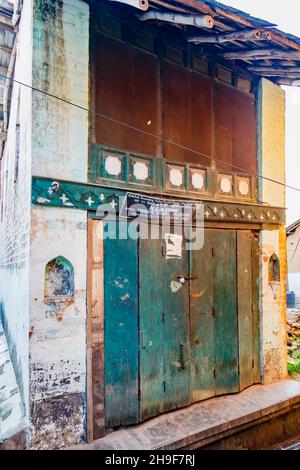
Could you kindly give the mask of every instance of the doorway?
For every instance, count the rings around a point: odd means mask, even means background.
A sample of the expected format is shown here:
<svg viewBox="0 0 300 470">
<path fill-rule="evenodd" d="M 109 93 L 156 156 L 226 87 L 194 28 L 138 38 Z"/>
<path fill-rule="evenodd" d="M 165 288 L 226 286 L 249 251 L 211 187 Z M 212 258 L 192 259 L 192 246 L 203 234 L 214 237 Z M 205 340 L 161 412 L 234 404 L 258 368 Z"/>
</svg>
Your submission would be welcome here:
<svg viewBox="0 0 300 470">
<path fill-rule="evenodd" d="M 258 237 L 250 230 L 205 229 L 203 249 L 196 251 L 186 251 L 183 240 L 179 256 L 167 256 L 166 240 L 112 239 L 104 239 L 104 345 L 105 419 L 106 427 L 110 428 L 137 423 L 154 416 L 214 396 L 238 392 L 251 385 L 260 381 L 259 364 L 258 271 Z M 120 221 L 118 230 L 124 230 Z"/>
</svg>

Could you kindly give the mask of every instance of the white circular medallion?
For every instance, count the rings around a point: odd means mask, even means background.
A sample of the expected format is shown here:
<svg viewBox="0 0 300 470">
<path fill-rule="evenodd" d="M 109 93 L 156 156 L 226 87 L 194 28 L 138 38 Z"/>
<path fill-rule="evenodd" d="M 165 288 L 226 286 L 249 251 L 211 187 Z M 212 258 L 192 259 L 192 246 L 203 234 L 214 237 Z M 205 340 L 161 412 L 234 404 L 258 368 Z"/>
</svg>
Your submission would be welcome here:
<svg viewBox="0 0 300 470">
<path fill-rule="evenodd" d="M 231 185 L 231 180 L 228 178 L 222 178 L 221 181 L 220 186 L 223 193 L 230 193 L 232 188 Z"/>
<path fill-rule="evenodd" d="M 192 184 L 195 189 L 202 189 L 204 185 L 204 179 L 202 174 L 198 173 L 194 173 L 193 175 L 192 173 Z"/>
<path fill-rule="evenodd" d="M 249 185 L 247 181 L 243 180 L 239 182 L 239 193 L 244 196 L 248 195 L 249 191 Z"/>
</svg>

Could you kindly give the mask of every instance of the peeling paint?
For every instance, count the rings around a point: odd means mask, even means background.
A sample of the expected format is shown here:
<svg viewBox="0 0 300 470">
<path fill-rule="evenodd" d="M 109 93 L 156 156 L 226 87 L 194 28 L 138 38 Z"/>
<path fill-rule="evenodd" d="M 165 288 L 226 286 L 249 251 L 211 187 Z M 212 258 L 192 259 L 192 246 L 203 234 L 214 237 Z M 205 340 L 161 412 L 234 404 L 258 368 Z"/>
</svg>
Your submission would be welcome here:
<svg viewBox="0 0 300 470">
<path fill-rule="evenodd" d="M 35 330 L 30 342 L 30 392 L 32 416 L 31 447 L 40 449 L 65 446 L 75 442 L 80 442 L 84 435 L 85 411 L 84 402 L 69 415 L 69 419 L 62 424 L 61 417 L 54 413 L 51 418 L 50 409 L 56 401 L 65 409 L 72 406 L 73 397 L 84 397 L 86 384 L 86 256 L 87 237 L 86 230 L 77 227 L 86 227 L 86 212 L 70 209 L 66 212 L 64 208 L 33 207 L 32 212 L 32 219 L 34 230 L 31 249 L 32 262 L 31 267 L 31 290 L 30 294 L 31 302 L 31 320 L 34 324 Z M 74 266 L 74 296 L 70 298 L 60 295 L 49 297 L 46 304 L 44 297 L 44 283 L 45 267 L 49 260 L 56 258 L 58 253 L 69 261 Z M 41 410 L 42 403 L 50 410 L 38 416 Z M 57 235 L 63 232 L 63 238 Z M 52 444 L 49 439 L 50 432 L 51 437 Z M 70 401 L 68 405 L 68 396 Z"/>
<path fill-rule="evenodd" d="M 65 394 L 55 397 L 37 401 L 32 404 L 31 412 L 32 422 L 32 430 L 31 443 L 32 449 L 39 450 L 43 450 L 61 448 L 69 446 L 75 443 L 82 443 L 85 439 L 85 434 L 84 421 L 82 418 L 85 414 L 84 395 L 79 393 L 65 395 Z M 51 435 L 51 440 L 48 439 Z"/>
</svg>

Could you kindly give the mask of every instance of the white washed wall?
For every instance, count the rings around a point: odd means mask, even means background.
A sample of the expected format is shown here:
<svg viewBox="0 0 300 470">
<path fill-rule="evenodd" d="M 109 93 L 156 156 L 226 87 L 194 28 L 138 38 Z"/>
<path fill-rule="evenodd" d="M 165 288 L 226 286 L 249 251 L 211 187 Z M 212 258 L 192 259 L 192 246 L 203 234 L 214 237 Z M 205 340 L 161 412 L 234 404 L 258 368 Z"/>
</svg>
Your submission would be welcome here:
<svg viewBox="0 0 300 470">
<path fill-rule="evenodd" d="M 32 413 L 31 418 L 32 430 L 31 447 L 42 449 L 69 445 L 82 440 L 85 434 L 85 393 L 86 371 L 86 279 L 87 235 L 86 212 L 74 209 L 33 207 L 32 214 L 31 269 L 30 274 L 31 284 L 30 295 L 31 323 L 32 335 L 30 341 L 30 396 Z M 75 290 L 74 303 L 63 310 L 62 318 L 56 315 L 54 309 L 44 302 L 44 284 L 46 263 L 58 256 L 63 256 L 71 262 L 74 268 L 74 284 Z"/>
<path fill-rule="evenodd" d="M 60 97 L 85 108 L 89 107 L 88 96 L 89 60 L 89 6 L 81 0 L 45 1 L 35 0 L 33 51 L 33 80 L 34 86 L 56 96 Z M 34 93 L 33 100 L 33 146 L 32 169 L 33 175 L 50 177 L 85 182 L 87 178 L 88 113 L 71 105 L 38 93 Z"/>
<path fill-rule="evenodd" d="M 0 297 L 2 308 L 2 318 L 10 353 L 22 399 L 24 413 L 28 422 L 29 353 L 28 344 L 29 320 L 29 255 L 30 231 L 31 179 L 31 117 L 32 93 L 30 88 L 21 86 L 15 83 L 13 86 L 9 130 L 2 163 L 2 196 L 3 206 L 2 219 L 0 223 Z M 15 70 L 15 79 L 31 86 L 32 78 L 32 0 L 25 0 L 19 29 Z M 18 178 L 14 184 L 15 174 L 16 144 L 16 126 L 18 114 L 18 103 L 19 102 L 20 146 Z M 17 428 L 23 425 L 13 412 L 8 419 L 10 423 L 5 425 L 6 436 L 15 432 Z"/>
</svg>

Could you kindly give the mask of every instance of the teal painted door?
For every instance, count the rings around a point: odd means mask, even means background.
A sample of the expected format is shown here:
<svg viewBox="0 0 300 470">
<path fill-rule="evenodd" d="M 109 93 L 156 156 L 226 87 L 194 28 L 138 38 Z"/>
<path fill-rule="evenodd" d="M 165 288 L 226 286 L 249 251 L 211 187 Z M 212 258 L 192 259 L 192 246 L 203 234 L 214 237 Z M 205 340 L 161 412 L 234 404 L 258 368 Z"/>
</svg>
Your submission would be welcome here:
<svg viewBox="0 0 300 470">
<path fill-rule="evenodd" d="M 181 257 L 169 259 L 166 255 L 166 244 L 164 240 L 106 239 L 104 243 L 105 321 L 104 341 L 105 359 L 105 412 L 107 428 L 136 423 L 157 415 L 213 396 L 237 392 L 259 380 L 258 299 L 258 240 L 251 232 L 205 229 L 204 248 L 198 251 L 186 252 L 183 245 Z M 177 281 L 180 275 L 191 276 L 191 280 L 181 284 Z M 119 228 L 125 229 L 121 222 Z"/>
<path fill-rule="evenodd" d="M 140 302 L 140 384 L 141 390 L 140 397 L 141 401 L 140 406 L 141 420 L 160 414 L 164 411 L 164 388 L 165 372 L 164 349 L 164 317 L 161 280 L 161 240 L 140 240 L 139 260 L 140 282 L 139 292 Z"/>
<path fill-rule="evenodd" d="M 142 420 L 166 411 L 184 406 L 190 402 L 190 384 L 189 379 L 190 375 L 189 340 L 189 294 L 187 285 L 178 285 L 178 275 L 188 273 L 187 252 L 183 249 L 181 258 L 167 259 L 165 241 L 161 240 L 140 240 L 140 327 L 141 349 L 140 355 L 141 385 L 141 400 L 140 407 Z"/>
<path fill-rule="evenodd" d="M 166 259 L 165 242 L 163 242 L 161 273 L 161 280 L 164 316 L 164 339 L 165 361 L 165 411 L 167 411 L 184 406 L 190 403 L 190 355 L 189 332 L 189 282 L 185 282 L 179 290 L 175 290 L 173 282 L 178 282 L 178 275 L 189 276 L 188 256 L 183 243 L 181 258 Z"/>
<path fill-rule="evenodd" d="M 238 321 L 237 318 L 237 268 L 236 270 L 237 259 L 236 250 L 237 252 L 236 232 L 228 230 L 216 230 L 214 236 L 213 259 L 214 272 L 213 273 L 213 292 L 214 314 L 214 344 L 215 366 L 216 394 L 220 395 L 239 391 Z"/>
<path fill-rule="evenodd" d="M 106 427 L 113 427 L 132 424 L 139 421 L 139 403 L 138 399 L 139 387 L 139 371 L 138 362 L 139 348 L 138 325 L 138 244 L 137 240 L 127 239 L 120 239 L 117 235 L 116 239 L 104 239 L 104 246 L 104 350 L 105 372 L 105 411 Z M 121 221 L 116 231 L 127 229 Z M 107 222 L 105 230 L 109 229 Z"/>
<path fill-rule="evenodd" d="M 213 230 L 205 229 L 204 246 L 200 251 L 191 251 L 191 275 L 196 278 L 191 281 L 190 293 L 191 297 L 191 312 L 190 316 L 191 334 L 191 380 L 192 398 L 194 402 L 217 395 L 236 392 L 239 390 L 239 362 L 238 337 L 236 264 L 237 260 L 236 249 L 236 232 L 228 230 Z"/>
<path fill-rule="evenodd" d="M 191 385 L 192 401 L 196 402 L 211 397 L 215 395 L 215 384 L 214 371 L 215 367 L 214 348 L 214 322 L 213 299 L 213 259 L 212 255 L 213 251 L 213 232 L 210 230 L 205 230 L 204 245 L 201 250 L 191 251 L 190 255 L 191 261 L 191 274 L 194 279 L 190 283 L 190 325 L 191 357 Z"/>
</svg>

